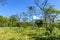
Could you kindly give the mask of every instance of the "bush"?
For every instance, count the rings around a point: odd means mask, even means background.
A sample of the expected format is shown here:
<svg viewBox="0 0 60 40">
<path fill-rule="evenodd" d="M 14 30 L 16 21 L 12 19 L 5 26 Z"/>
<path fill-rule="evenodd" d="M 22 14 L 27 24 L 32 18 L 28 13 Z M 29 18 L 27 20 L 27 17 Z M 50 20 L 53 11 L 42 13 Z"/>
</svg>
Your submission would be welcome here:
<svg viewBox="0 0 60 40">
<path fill-rule="evenodd" d="M 36 20 L 35 23 L 38 27 L 42 27 L 43 23 L 43 21 L 41 20 Z"/>
</svg>

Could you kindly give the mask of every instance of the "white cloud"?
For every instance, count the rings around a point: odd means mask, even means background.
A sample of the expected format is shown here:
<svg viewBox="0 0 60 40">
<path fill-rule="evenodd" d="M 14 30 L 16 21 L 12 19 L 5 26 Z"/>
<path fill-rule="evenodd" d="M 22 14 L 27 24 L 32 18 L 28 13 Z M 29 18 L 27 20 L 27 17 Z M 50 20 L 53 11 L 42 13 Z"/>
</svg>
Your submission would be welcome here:
<svg viewBox="0 0 60 40">
<path fill-rule="evenodd" d="M 35 16 L 33 16 L 33 19 L 41 19 L 39 17 Z"/>
</svg>

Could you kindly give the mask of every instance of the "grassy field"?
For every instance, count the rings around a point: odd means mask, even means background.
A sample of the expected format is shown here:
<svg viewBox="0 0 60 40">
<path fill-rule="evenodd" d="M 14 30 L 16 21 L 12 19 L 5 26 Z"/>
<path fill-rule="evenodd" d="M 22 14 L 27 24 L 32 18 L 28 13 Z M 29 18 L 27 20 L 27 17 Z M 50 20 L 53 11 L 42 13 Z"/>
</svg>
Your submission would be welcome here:
<svg viewBox="0 0 60 40">
<path fill-rule="evenodd" d="M 4 27 L 0 28 L 0 40 L 41 40 L 39 39 L 44 40 L 45 40 L 45 38 L 49 37 L 46 35 L 45 34 L 46 31 L 45 28 L 41 27 L 42 28 L 36 28 L 32 29 L 31 27 L 24 28 L 20 27 L 22 28 L 14 27 Z M 53 33 L 49 35 L 51 36 L 54 35 L 55 36 L 59 35 L 58 36 L 60 35 L 60 30 L 57 28 L 56 27 L 53 31 Z M 49 32 L 47 33 L 49 34 Z M 41 39 L 41 37 L 42 37 L 42 38 Z"/>
</svg>

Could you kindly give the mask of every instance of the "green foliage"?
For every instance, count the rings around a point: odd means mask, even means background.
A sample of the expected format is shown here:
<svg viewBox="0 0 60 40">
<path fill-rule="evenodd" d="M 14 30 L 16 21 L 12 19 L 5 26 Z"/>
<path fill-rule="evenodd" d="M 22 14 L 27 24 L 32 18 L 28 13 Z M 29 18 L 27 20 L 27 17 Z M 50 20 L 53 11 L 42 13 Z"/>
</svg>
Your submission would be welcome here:
<svg viewBox="0 0 60 40">
<path fill-rule="evenodd" d="M 50 36 L 44 34 L 46 33 L 46 29 L 44 27 L 38 28 L 39 27 L 34 27 L 34 29 L 33 29 L 30 27 L 25 27 L 27 28 L 19 27 L 21 28 L 17 27 L 2 27 L 4 28 L 0 28 L 0 40 L 56 40 L 60 39 L 59 37 L 60 35 L 60 29 L 59 29 L 55 27 L 54 30 L 51 31 L 53 31 L 52 34 L 48 35 Z"/>
<path fill-rule="evenodd" d="M 43 21 L 41 20 L 36 20 L 35 23 L 38 27 L 42 27 L 43 23 Z"/>
<path fill-rule="evenodd" d="M 8 21 L 9 19 L 5 17 L 1 16 L 0 17 L 0 27 L 9 26 L 6 24 L 10 21 Z"/>
<path fill-rule="evenodd" d="M 18 27 L 10 27 L 12 28 L 8 27 L 2 27 L 4 28 L 0 28 L 0 39 L 3 40 L 35 40 L 35 37 L 39 37 L 41 35 L 42 37 L 45 31 L 44 30 L 46 29 L 42 30 L 40 28 L 36 28 L 32 30 L 32 28 L 30 27 L 22 28 L 21 26 L 20 30 Z M 39 32 L 44 31 L 41 33 Z"/>
<path fill-rule="evenodd" d="M 60 13 L 60 10 L 56 10 L 52 6 L 47 7 L 48 6 L 47 4 L 48 4 L 48 0 L 45 1 L 45 2 L 42 4 L 42 6 L 39 5 L 40 3 L 37 1 L 35 2 L 36 4 L 43 11 L 44 15 L 42 15 L 43 16 L 43 20 L 40 20 L 40 19 L 35 21 L 35 24 L 33 18 L 34 15 L 37 15 L 35 14 L 36 13 L 36 10 L 35 9 L 34 6 L 31 6 L 28 9 L 29 12 L 27 13 L 24 12 L 18 16 L 18 15 L 13 15 L 10 17 L 8 19 L 7 17 L 0 16 L 0 27 L 2 27 L 0 28 L 0 40 L 60 40 L 60 27 L 59 26 L 60 26 L 60 22 L 59 21 L 57 23 L 55 23 L 55 19 L 57 15 L 58 14 Z M 3 4 L 5 1 L 4 0 L 0 0 L 0 3 L 2 3 Z M 55 16 L 54 14 L 56 14 Z M 57 25 L 57 23 L 59 24 Z M 43 27 L 43 25 L 45 26 Z M 33 26 L 33 29 L 32 29 Z M 28 19 L 30 19 L 28 20 Z M 43 20 L 45 20 L 43 21 Z M 2 3 L 3 2 L 3 3 Z M 38 12 L 37 12 L 38 13 Z M 28 14 L 29 13 L 29 14 Z"/>
</svg>

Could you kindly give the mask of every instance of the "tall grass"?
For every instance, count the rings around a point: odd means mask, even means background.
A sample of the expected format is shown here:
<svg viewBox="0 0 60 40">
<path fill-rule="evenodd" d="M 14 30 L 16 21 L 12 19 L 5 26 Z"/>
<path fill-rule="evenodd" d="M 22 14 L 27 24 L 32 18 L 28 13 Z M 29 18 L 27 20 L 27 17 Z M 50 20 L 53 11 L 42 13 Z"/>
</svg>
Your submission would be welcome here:
<svg viewBox="0 0 60 40">
<path fill-rule="evenodd" d="M 57 30 L 56 28 L 54 29 L 52 34 L 48 35 L 50 36 L 45 35 L 46 29 L 42 27 L 40 28 L 36 27 L 33 29 L 30 27 L 25 27 L 27 28 L 19 27 L 21 28 L 17 27 L 4 27 L 0 28 L 0 40 L 56 40 L 54 39 L 58 40 L 59 38 L 59 36 L 57 39 L 57 35 L 58 36 L 60 35 L 60 31 L 57 27 Z M 54 35 L 54 36 L 53 37 L 53 35 Z"/>
</svg>

